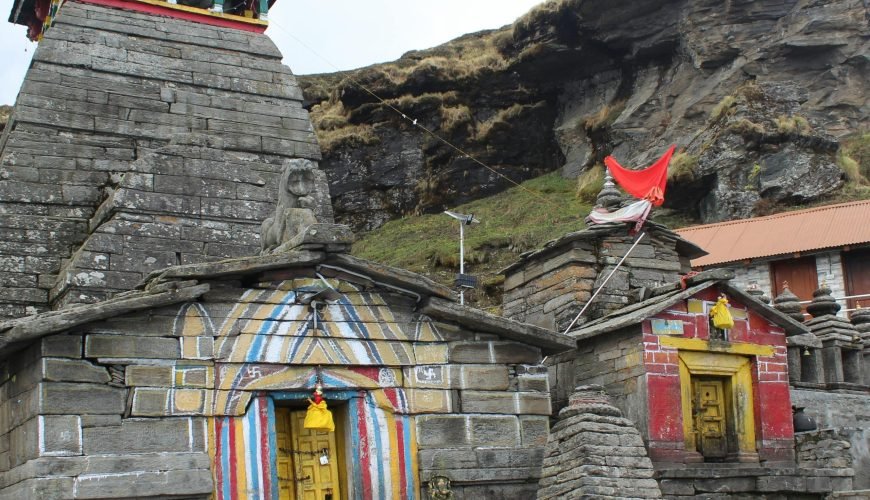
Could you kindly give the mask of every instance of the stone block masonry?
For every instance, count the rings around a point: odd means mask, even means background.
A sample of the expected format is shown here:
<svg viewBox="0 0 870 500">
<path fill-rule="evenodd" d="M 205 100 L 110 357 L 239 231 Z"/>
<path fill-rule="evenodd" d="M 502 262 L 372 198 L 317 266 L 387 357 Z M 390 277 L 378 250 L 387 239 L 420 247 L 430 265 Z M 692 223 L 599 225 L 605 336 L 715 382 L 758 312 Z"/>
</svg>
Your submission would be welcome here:
<svg viewBox="0 0 870 500">
<path fill-rule="evenodd" d="M 537 495 L 538 500 L 565 498 L 661 498 L 662 494 L 655 479 L 652 463 L 647 455 L 640 433 L 628 419 L 622 417 L 621 411 L 610 404 L 609 399 L 601 386 L 579 386 L 571 396 L 569 406 L 560 411 L 558 423 L 554 425 L 547 445 Z"/>
<path fill-rule="evenodd" d="M 175 19 L 123 11 L 71 1 L 61 8 L 53 27 L 39 45 L 0 143 L 0 280 L 0 318 L 19 317 L 72 303 L 97 301 L 133 287 L 151 271 L 169 266 L 257 254 L 259 225 L 274 209 L 279 177 L 285 158 L 320 159 L 320 152 L 294 76 L 281 62 L 281 54 L 266 36 Z"/>
<path fill-rule="evenodd" d="M 205 418 L 192 417 L 159 419 L 149 418 L 121 418 L 127 411 L 128 389 L 115 385 L 108 369 L 85 353 L 91 343 L 83 340 L 81 335 L 57 335 L 41 339 L 4 363 L 0 386 L 0 499 L 44 498 L 65 499 L 183 496 L 187 498 L 206 498 L 212 493 L 212 477 L 206 443 Z M 138 355 L 143 346 L 134 343 L 112 344 L 111 351 L 97 354 Z"/>
<path fill-rule="evenodd" d="M 673 233 L 657 227 L 652 228 L 605 285 L 606 278 L 633 245 L 635 236 L 629 235 L 625 226 L 590 229 L 570 234 L 548 245 L 542 250 L 523 257 L 521 261 L 504 270 L 505 277 L 503 307 L 505 316 L 553 330 L 563 331 L 574 319 L 596 290 L 604 285 L 601 291 L 585 313 L 586 320 L 603 316 L 632 302 L 634 292 L 639 289 L 650 288 L 677 280 L 680 274 L 689 271 L 689 260 L 677 251 Z"/>
<path fill-rule="evenodd" d="M 272 474 L 279 407 L 299 409 L 319 376 L 340 432 L 349 436 L 338 452 L 351 470 L 345 483 L 349 498 L 408 498 L 434 475 L 448 475 L 458 498 L 486 497 L 527 498 L 535 491 L 549 429 L 550 399 L 547 371 L 540 361 L 555 348 L 526 343 L 550 332 L 477 313 L 471 326 L 439 315 L 432 296 L 421 299 L 431 313 L 423 315 L 416 299 L 368 279 L 351 282 L 337 279 L 360 270 L 287 266 L 295 258 L 313 267 L 310 252 L 281 254 L 286 269 L 272 271 L 271 255 L 242 260 L 248 264 L 268 262 L 268 272 L 247 278 L 238 274 L 239 260 L 173 269 L 177 274 L 221 267 L 224 278 L 163 282 L 163 273 L 139 292 L 126 293 L 109 302 L 142 299 L 149 291 L 197 289 L 199 301 L 185 301 L 95 317 L 90 322 L 74 323 L 74 313 L 102 311 L 106 304 L 83 305 L 14 322 L 18 332 L 53 319 L 53 328 L 73 328 L 75 332 L 42 338 L 6 364 L 0 383 L 0 500 L 33 491 L 51 498 L 182 498 L 272 498 L 269 492 L 247 484 L 251 469 L 276 484 L 279 479 Z M 314 327 L 311 307 L 303 301 L 313 287 L 327 284 L 342 297 L 317 309 L 318 323 Z M 448 298 L 451 291 L 433 283 L 428 288 Z M 398 475 L 382 464 L 401 464 Z M 376 481 L 384 486 L 379 491 L 365 488 Z M 564 338 L 558 348 L 569 348 L 574 342 Z M 424 280 L 402 286 L 422 289 Z M 499 335 L 510 326 L 510 339 Z"/>
<path fill-rule="evenodd" d="M 817 432 L 829 434 L 827 438 L 845 442 L 849 445 L 843 448 L 848 452 L 852 467 L 855 471 L 854 488 L 859 490 L 870 489 L 870 431 L 870 396 L 858 393 L 836 393 L 827 391 L 791 388 L 791 400 L 795 406 L 805 408 L 804 412 L 813 418 L 821 431 Z M 814 433 L 803 433 L 795 435 L 798 441 L 806 441 L 805 435 L 810 436 Z"/>
<path fill-rule="evenodd" d="M 640 426 L 642 431 L 646 432 L 647 415 L 643 399 L 637 389 L 645 385 L 644 348 L 642 340 L 630 331 L 615 332 L 605 340 L 598 342 L 581 343 L 571 356 L 553 357 L 550 365 L 551 377 L 559 377 L 551 385 L 555 387 L 557 392 L 554 396 L 554 410 L 558 411 L 568 405 L 568 399 L 573 390 L 569 389 L 572 385 L 600 385 L 604 387 L 612 401 L 623 409 L 624 414 Z"/>
</svg>

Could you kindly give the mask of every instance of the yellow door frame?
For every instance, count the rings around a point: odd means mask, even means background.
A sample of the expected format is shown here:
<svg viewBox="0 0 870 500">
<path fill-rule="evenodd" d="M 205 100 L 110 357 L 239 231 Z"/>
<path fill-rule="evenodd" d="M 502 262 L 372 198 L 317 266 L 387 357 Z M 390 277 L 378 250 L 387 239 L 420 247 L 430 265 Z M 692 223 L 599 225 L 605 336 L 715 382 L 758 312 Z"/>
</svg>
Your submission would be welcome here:
<svg viewBox="0 0 870 500">
<path fill-rule="evenodd" d="M 325 492 L 317 485 L 322 483 L 320 473 L 325 472 L 332 484 L 326 487 L 331 492 L 333 500 L 342 500 L 346 497 L 344 468 L 339 465 L 343 463 L 343 440 L 341 423 L 337 421 L 336 432 L 309 431 L 302 428 L 305 412 L 305 408 L 279 407 L 275 408 L 276 431 L 287 434 L 284 438 L 277 436 L 279 444 L 278 457 L 280 471 L 282 462 L 289 462 L 292 476 L 288 478 L 279 473 L 279 500 L 303 500 L 307 498 L 324 498 Z M 329 448 L 328 464 L 324 465 L 319 463 L 320 456 L 308 455 L 308 453 L 318 450 L 324 447 Z M 305 483 L 301 482 L 303 475 L 312 475 L 315 487 L 313 491 L 306 490 Z M 302 440 L 310 437 L 321 443 L 312 447 L 300 446 Z M 285 484 L 289 479 L 293 484 Z M 283 440 L 285 446 L 280 446 Z M 325 441 L 327 446 L 321 446 Z M 309 472 L 304 472 L 307 467 Z M 327 466 L 328 470 L 322 468 Z"/>
<path fill-rule="evenodd" d="M 730 388 L 731 408 L 728 417 L 732 419 L 736 437 L 738 461 L 757 461 L 754 407 L 754 397 L 751 370 L 751 357 L 735 354 L 678 350 L 684 439 L 685 448 L 690 451 L 698 450 L 694 429 L 694 421 L 692 413 L 692 376 L 715 376 L 727 378 Z"/>
</svg>

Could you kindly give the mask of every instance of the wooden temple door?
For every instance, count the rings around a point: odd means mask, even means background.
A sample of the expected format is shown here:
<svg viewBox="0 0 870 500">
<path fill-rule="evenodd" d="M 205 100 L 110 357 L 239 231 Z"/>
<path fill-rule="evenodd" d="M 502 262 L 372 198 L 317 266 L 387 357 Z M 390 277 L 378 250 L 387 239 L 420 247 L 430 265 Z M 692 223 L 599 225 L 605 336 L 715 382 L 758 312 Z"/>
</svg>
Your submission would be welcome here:
<svg viewBox="0 0 870 500">
<path fill-rule="evenodd" d="M 771 274 L 773 282 L 774 297 L 779 296 L 783 290 L 783 283 L 787 282 L 791 292 L 797 296 L 800 301 L 808 301 L 813 298 L 813 294 L 819 287 L 816 264 L 816 260 L 814 256 L 771 262 Z M 803 303 L 804 312 L 806 307 Z"/>
<path fill-rule="evenodd" d="M 727 410 L 724 379 L 712 377 L 699 377 L 692 380 L 694 425 L 697 436 L 698 451 L 707 459 L 725 459 L 728 453 L 727 430 Z"/>
<path fill-rule="evenodd" d="M 843 254 L 846 289 L 847 296 L 866 295 L 870 295 L 870 250 L 861 250 L 857 251 L 845 252 Z M 850 309 L 855 309 L 860 305 L 861 308 L 870 308 L 870 296 L 858 298 L 849 299 L 847 306 Z"/>
<path fill-rule="evenodd" d="M 339 479 L 337 446 L 335 433 L 316 431 L 303 428 L 306 410 L 293 410 L 289 408 L 276 408 L 276 436 L 279 450 L 277 462 L 279 485 L 279 499 L 284 500 L 339 500 L 341 496 Z"/>
</svg>

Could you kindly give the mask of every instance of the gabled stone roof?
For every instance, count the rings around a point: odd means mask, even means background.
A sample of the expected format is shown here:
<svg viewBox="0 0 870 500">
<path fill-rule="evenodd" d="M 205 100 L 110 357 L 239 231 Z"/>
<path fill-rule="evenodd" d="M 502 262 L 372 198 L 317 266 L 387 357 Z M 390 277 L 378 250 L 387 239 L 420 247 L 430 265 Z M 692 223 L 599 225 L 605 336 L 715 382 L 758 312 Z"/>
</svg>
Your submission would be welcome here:
<svg viewBox="0 0 870 500">
<path fill-rule="evenodd" d="M 561 252 L 562 247 L 572 242 L 580 240 L 594 240 L 610 234 L 625 234 L 628 225 L 624 223 L 609 223 L 596 225 L 577 231 L 566 234 L 561 237 L 548 242 L 540 249 L 523 253 L 517 261 L 500 271 L 501 274 L 507 274 L 526 265 L 527 261 L 537 259 L 544 256 Z M 675 241 L 677 252 L 691 259 L 695 259 L 707 254 L 703 249 L 662 225 L 648 220 L 644 226 L 644 231 L 660 239 Z"/>
<path fill-rule="evenodd" d="M 491 334 L 541 348 L 545 355 L 572 349 L 576 342 L 570 337 L 535 326 L 503 318 L 457 303 L 455 294 L 452 290 L 425 277 L 408 271 L 363 260 L 344 254 L 331 254 L 315 250 L 299 250 L 285 253 L 171 267 L 151 274 L 135 291 L 122 293 L 108 300 L 92 304 L 80 305 L 0 323 L 0 359 L 34 340 L 93 322 L 131 312 L 165 306 L 197 299 L 209 290 L 214 282 L 234 278 L 243 278 L 264 272 L 290 268 L 311 267 L 316 270 L 329 269 L 379 285 L 416 298 L 419 310 L 430 317 L 460 323 L 472 330 Z"/>
<path fill-rule="evenodd" d="M 32 341 L 51 334 L 56 333 L 96 321 L 140 310 L 160 307 L 193 300 L 199 297 L 210 289 L 210 284 L 200 284 L 195 281 L 171 281 L 161 283 L 143 290 L 122 293 L 108 300 L 93 304 L 76 305 L 68 308 L 10 320 L 0 323 L 0 358 L 3 358 Z"/>
<path fill-rule="evenodd" d="M 800 335 L 810 333 L 806 327 L 773 308 L 759 301 L 751 295 L 740 289 L 731 285 L 729 280 L 734 277 L 732 271 L 719 269 L 703 272 L 686 279 L 686 289 L 681 288 L 679 283 L 664 286 L 652 291 L 652 296 L 601 318 L 589 322 L 567 333 L 578 341 L 591 338 L 609 332 L 640 323 L 646 319 L 659 313 L 676 304 L 693 296 L 699 292 L 716 285 L 728 294 L 737 298 L 749 308 L 770 322 L 784 329 L 789 336 Z"/>
</svg>

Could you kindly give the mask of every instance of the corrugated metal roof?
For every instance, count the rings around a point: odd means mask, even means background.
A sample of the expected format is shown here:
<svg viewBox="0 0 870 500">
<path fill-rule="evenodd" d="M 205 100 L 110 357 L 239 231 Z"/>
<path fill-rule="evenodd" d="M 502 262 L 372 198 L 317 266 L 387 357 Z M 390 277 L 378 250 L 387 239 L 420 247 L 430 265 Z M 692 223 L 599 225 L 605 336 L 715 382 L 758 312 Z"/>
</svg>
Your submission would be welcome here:
<svg viewBox="0 0 870 500">
<path fill-rule="evenodd" d="M 783 213 L 762 217 L 685 228 L 675 231 L 682 237 L 706 250 L 709 254 L 692 261 L 692 266 L 701 267 L 744 260 L 791 254 L 845 246 L 870 243 L 870 200 L 853 202 Z"/>
</svg>

